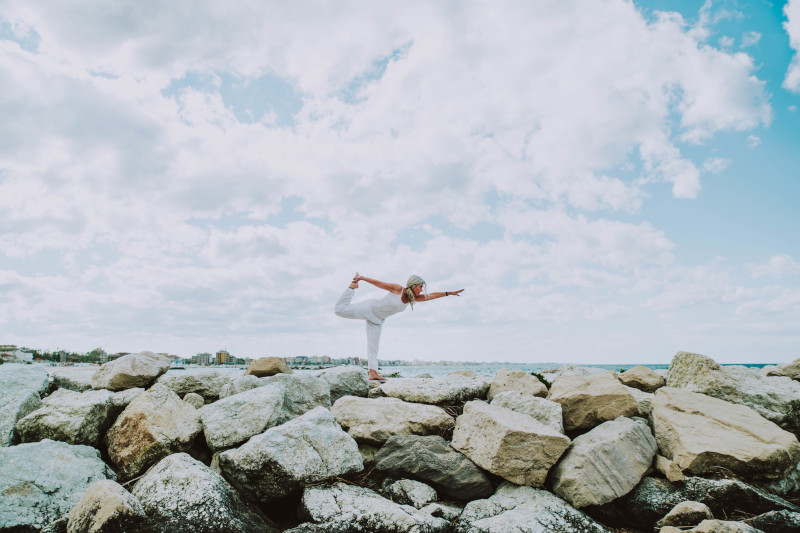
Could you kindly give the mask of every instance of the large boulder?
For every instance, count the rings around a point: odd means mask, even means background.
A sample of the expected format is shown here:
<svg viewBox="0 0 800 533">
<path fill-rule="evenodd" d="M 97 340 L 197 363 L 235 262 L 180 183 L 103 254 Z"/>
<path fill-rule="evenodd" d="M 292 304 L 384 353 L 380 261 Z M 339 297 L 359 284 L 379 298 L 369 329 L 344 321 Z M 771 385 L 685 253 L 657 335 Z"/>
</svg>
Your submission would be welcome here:
<svg viewBox="0 0 800 533">
<path fill-rule="evenodd" d="M 780 364 L 765 371 L 766 376 L 779 376 L 788 377 L 794 380 L 800 380 L 800 357 L 789 363 Z"/>
<path fill-rule="evenodd" d="M 173 391 L 162 385 L 156 385 L 135 398 L 116 420 L 106 435 L 109 456 L 122 480 L 128 480 L 140 474 L 150 466 L 170 454 L 187 450 L 192 446 L 194 439 L 202 429 L 199 413 L 195 408 L 180 399 Z"/>
<path fill-rule="evenodd" d="M 646 421 L 642 419 L 619 418 L 613 421 L 608 421 L 577 437 L 552 472 L 553 492 L 577 508 L 605 504 L 631 491 L 640 481 L 649 468 L 656 453 L 656 441 Z"/>
<path fill-rule="evenodd" d="M 338 366 L 318 371 L 313 372 L 313 375 L 322 379 L 328 383 L 330 388 L 331 404 L 343 396 L 354 396 L 367 397 L 369 390 L 369 385 L 368 374 L 363 368 L 353 365 L 347 365 L 345 366 Z"/>
<path fill-rule="evenodd" d="M 445 377 L 435 378 L 394 378 L 379 386 L 382 393 L 389 397 L 397 398 L 409 402 L 437 405 L 449 405 L 475 399 L 485 398 L 491 382 L 485 377 L 470 377 L 458 375 L 450 375 Z"/>
<path fill-rule="evenodd" d="M 667 386 L 680 388 L 714 397 L 733 403 L 745 405 L 756 411 L 765 418 L 800 436 L 800 383 L 788 377 L 763 377 L 749 368 L 740 366 L 722 366 L 712 359 L 703 355 L 684 352 L 679 352 L 673 357 L 667 377 Z"/>
<path fill-rule="evenodd" d="M 297 417 L 319 406 L 331 408 L 330 393 L 330 388 L 327 382 L 310 374 L 303 373 L 301 374 L 279 374 L 261 379 L 264 384 L 279 384 L 283 386 L 285 392 L 282 407 L 275 423 L 278 425 Z"/>
<path fill-rule="evenodd" d="M 748 407 L 735 404 L 701 394 L 664 386 L 656 392 L 653 404 L 652 421 L 661 455 L 676 462 L 684 473 L 693 475 L 717 472 L 723 468 L 745 478 L 762 479 L 777 479 L 782 477 L 800 461 L 800 444 L 794 434 L 783 430 Z"/>
<path fill-rule="evenodd" d="M 659 388 L 665 386 L 666 382 L 665 378 L 649 368 L 641 365 L 637 365 L 621 373 L 619 376 L 620 381 L 626 386 L 635 388 L 648 393 L 653 393 Z"/>
<path fill-rule="evenodd" d="M 503 392 L 510 391 L 517 391 L 530 394 L 539 397 L 547 397 L 548 390 L 546 386 L 534 376 L 521 370 L 501 369 L 496 373 L 491 382 L 487 395 L 487 399 L 491 400 L 497 395 Z"/>
<path fill-rule="evenodd" d="M 0 530 L 10 532 L 31 532 L 36 531 L 64 516 L 77 504 L 88 487 L 96 481 L 115 478 L 115 473 L 102 461 L 99 450 L 83 445 L 73 445 L 57 441 L 46 440 L 39 442 L 22 444 L 0 449 Z"/>
<path fill-rule="evenodd" d="M 5 396 L 21 390 L 33 390 L 41 397 L 48 390 L 49 384 L 49 376 L 44 366 L 9 363 L 0 365 L 0 401 Z"/>
<path fill-rule="evenodd" d="M 155 533 L 274 533 L 278 531 L 260 511 L 245 501 L 220 475 L 185 453 L 177 453 L 162 459 L 140 479 L 134 485 L 132 493 L 141 503 L 148 516 L 147 531 Z"/>
<path fill-rule="evenodd" d="M 220 399 L 262 386 L 265 384 L 260 378 L 252 375 L 248 375 L 246 376 L 240 376 L 232 378 L 230 380 L 221 390 L 219 396 Z"/>
<path fill-rule="evenodd" d="M 197 409 L 201 409 L 205 404 L 204 398 L 200 395 L 194 392 L 190 392 L 183 396 L 183 401 L 190 404 Z"/>
<path fill-rule="evenodd" d="M 448 433 L 454 426 L 454 419 L 439 407 L 407 402 L 394 398 L 365 398 L 346 396 L 336 401 L 331 410 L 336 420 L 352 437 L 361 442 L 381 444 L 394 435 L 434 435 Z"/>
<path fill-rule="evenodd" d="M 113 480 L 100 480 L 91 485 L 86 491 L 80 501 L 69 511 L 67 533 L 112 533 L 130 531 L 138 531 L 140 526 L 146 517 L 145 511 L 138 499 Z"/>
<path fill-rule="evenodd" d="M 178 396 L 182 397 L 191 392 L 198 394 L 208 402 L 216 401 L 220 397 L 220 393 L 225 386 L 231 381 L 231 377 L 229 373 L 223 371 L 210 369 L 200 369 L 202 370 L 180 371 L 175 371 L 159 377 L 156 383 L 167 387 L 175 392 Z"/>
<path fill-rule="evenodd" d="M 431 487 L 418 481 L 409 479 L 402 479 L 397 481 L 385 484 L 383 491 L 392 501 L 404 505 L 410 505 L 418 509 L 420 509 L 428 504 L 436 501 L 438 497 L 436 491 Z"/>
<path fill-rule="evenodd" d="M 649 393 L 633 387 L 626 386 L 626 389 L 631 393 L 637 405 L 639 413 L 639 416 L 649 419 L 652 408 L 652 404 L 654 397 L 654 393 Z"/>
<path fill-rule="evenodd" d="M 275 424 L 283 404 L 284 390 L 282 384 L 276 383 L 250 390 L 224 398 L 206 406 L 202 409 L 201 416 L 206 442 L 212 451 L 233 447 L 246 441 L 251 437 L 264 431 Z"/>
<path fill-rule="evenodd" d="M 106 389 L 117 391 L 137 387 L 147 387 L 151 384 L 160 376 L 169 370 L 170 362 L 168 358 L 152 352 L 141 352 L 126 355 L 102 365 L 94 374 L 91 381 L 93 389 Z"/>
<path fill-rule="evenodd" d="M 519 485 L 542 486 L 549 470 L 558 460 L 570 444 L 570 439 L 550 427 L 540 423 L 529 416 L 479 401 L 465 403 L 463 414 L 457 418 L 451 445 L 455 449 L 461 452 L 483 469 Z"/>
<path fill-rule="evenodd" d="M 572 507 L 564 501 L 547 491 L 524 486 L 518 486 L 504 482 L 489 499 L 472 501 L 466 505 L 455 526 L 455 533 L 505 533 L 514 532 L 537 533 L 572 532 L 579 533 L 611 533 L 604 526 L 582 512 Z"/>
<path fill-rule="evenodd" d="M 82 444 L 98 447 L 102 434 L 109 423 L 111 393 L 106 390 L 91 390 L 81 393 L 66 389 L 59 389 L 44 399 L 42 406 L 18 421 L 16 427 L 17 434 L 22 442 L 31 442 L 47 439 L 63 441 L 72 444 Z"/>
<path fill-rule="evenodd" d="M 297 528 L 291 531 L 311 531 L 323 533 L 391 533 L 407 532 L 420 533 L 447 533 L 450 529 L 450 523 L 444 519 L 438 518 L 407 505 L 400 505 L 389 500 L 366 488 L 338 483 L 329 488 L 319 487 L 309 487 L 304 490 L 301 511 L 303 517 L 312 522 L 307 529 Z"/>
<path fill-rule="evenodd" d="M 52 379 L 52 385 L 57 389 L 67 389 L 78 392 L 88 391 L 92 389 L 92 378 L 97 369 L 94 367 L 52 367 L 47 369 Z"/>
<path fill-rule="evenodd" d="M 584 431 L 592 428 L 606 421 L 613 420 L 621 416 L 629 417 L 637 415 L 639 411 L 636 401 L 626 387 L 620 383 L 613 371 L 608 371 L 580 376 L 564 376 L 555 381 L 550 389 L 548 399 L 560 403 L 563 411 L 564 426 L 567 431 Z"/>
<path fill-rule="evenodd" d="M 700 502 L 689 501 L 685 501 L 678 504 L 665 515 L 662 519 L 657 522 L 657 527 L 673 526 L 680 527 L 691 527 L 696 525 L 706 519 L 714 519 L 713 514 L 707 505 Z"/>
<path fill-rule="evenodd" d="M 761 531 L 772 533 L 797 533 L 800 529 L 800 513 L 788 511 L 772 511 L 744 520 L 745 523 Z"/>
<path fill-rule="evenodd" d="M 281 373 L 288 374 L 292 374 L 293 372 L 283 359 L 278 357 L 267 357 L 252 361 L 245 372 L 244 376 L 252 375 L 256 377 L 263 377 L 272 376 Z"/>
<path fill-rule="evenodd" d="M 254 501 L 267 502 L 301 490 L 306 483 L 361 471 L 364 465 L 356 442 L 340 428 L 329 411 L 322 407 L 318 407 L 303 415 L 254 437 L 238 448 L 219 453 L 219 465 L 225 477 L 247 497 Z"/>
<path fill-rule="evenodd" d="M 440 436 L 396 435 L 389 438 L 375 455 L 375 468 L 396 478 L 410 477 L 430 484 L 443 494 L 453 499 L 465 501 L 489 497 L 493 492 L 493 486 L 484 472 L 462 453 L 456 451 Z"/>
<path fill-rule="evenodd" d="M 562 408 L 559 403 L 539 397 L 534 396 L 528 393 L 517 391 L 508 391 L 499 393 L 491 399 L 491 404 L 496 406 L 503 407 L 530 416 L 539 422 L 552 428 L 561 433 L 564 433 Z"/>
<path fill-rule="evenodd" d="M 10 391 L 0 391 L 0 447 L 10 446 L 14 443 L 15 437 L 15 428 L 17 421 L 41 407 L 41 401 L 38 393 L 32 389 L 15 389 Z"/>
</svg>

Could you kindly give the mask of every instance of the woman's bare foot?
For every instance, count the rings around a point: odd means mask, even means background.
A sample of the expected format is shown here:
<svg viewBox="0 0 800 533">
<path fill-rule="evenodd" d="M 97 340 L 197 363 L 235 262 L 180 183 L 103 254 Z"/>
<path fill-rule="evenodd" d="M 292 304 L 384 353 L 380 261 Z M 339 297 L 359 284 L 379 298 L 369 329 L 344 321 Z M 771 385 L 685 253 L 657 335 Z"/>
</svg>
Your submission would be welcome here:
<svg viewBox="0 0 800 533">
<path fill-rule="evenodd" d="M 369 380 L 386 381 L 386 378 L 383 377 L 379 375 L 377 371 L 375 370 L 370 369 L 368 372 L 369 378 Z"/>
<path fill-rule="evenodd" d="M 350 283 L 349 288 L 353 289 L 357 289 L 359 286 L 358 282 L 354 282 L 356 281 Z"/>
</svg>

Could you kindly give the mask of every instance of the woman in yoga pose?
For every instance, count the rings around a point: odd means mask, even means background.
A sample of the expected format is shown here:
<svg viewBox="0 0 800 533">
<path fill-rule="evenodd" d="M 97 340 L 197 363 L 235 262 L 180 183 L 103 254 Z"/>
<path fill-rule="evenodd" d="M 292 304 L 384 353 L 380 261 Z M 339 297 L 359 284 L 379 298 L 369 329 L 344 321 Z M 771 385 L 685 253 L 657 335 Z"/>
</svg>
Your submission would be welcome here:
<svg viewBox="0 0 800 533">
<path fill-rule="evenodd" d="M 344 318 L 365 320 L 367 337 L 368 371 L 370 380 L 386 381 L 377 371 L 378 367 L 377 356 L 382 325 L 387 317 L 405 310 L 407 305 L 427 301 L 448 296 L 459 296 L 464 289 L 453 291 L 425 293 L 426 283 L 419 276 L 413 275 L 408 279 L 405 287 L 398 284 L 384 282 L 362 276 L 357 273 L 349 286 L 338 300 L 335 306 L 335 314 Z M 389 292 L 383 298 L 367 300 L 353 304 L 350 303 L 356 290 L 359 286 L 359 281 L 364 281 Z"/>
</svg>

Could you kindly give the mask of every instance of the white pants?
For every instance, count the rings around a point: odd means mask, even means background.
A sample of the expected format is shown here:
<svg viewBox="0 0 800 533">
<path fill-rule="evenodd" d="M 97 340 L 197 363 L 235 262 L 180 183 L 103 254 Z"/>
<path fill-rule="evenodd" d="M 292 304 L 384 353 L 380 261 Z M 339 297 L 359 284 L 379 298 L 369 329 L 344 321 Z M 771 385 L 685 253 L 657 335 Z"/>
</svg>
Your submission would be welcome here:
<svg viewBox="0 0 800 533">
<path fill-rule="evenodd" d="M 363 301 L 356 304 L 351 304 L 350 302 L 355 292 L 354 289 L 347 288 L 344 292 L 335 305 L 335 314 L 340 317 L 352 319 L 361 319 L 365 321 L 367 338 L 367 349 L 368 369 L 377 371 L 378 367 L 378 357 L 379 344 L 383 321 L 379 324 L 372 323 L 369 318 L 372 313 L 371 306 L 372 300 Z"/>
</svg>

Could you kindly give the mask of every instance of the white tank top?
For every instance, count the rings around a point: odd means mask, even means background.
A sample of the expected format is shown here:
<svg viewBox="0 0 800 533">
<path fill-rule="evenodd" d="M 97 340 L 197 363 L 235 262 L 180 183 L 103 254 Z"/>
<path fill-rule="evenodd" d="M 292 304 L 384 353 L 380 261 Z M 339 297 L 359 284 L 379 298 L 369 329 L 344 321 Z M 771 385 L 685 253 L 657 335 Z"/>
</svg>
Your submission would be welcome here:
<svg viewBox="0 0 800 533">
<path fill-rule="evenodd" d="M 382 320 L 390 316 L 404 311 L 408 304 L 402 302 L 401 295 L 389 293 L 382 298 L 374 300 L 372 308 L 373 313 L 378 319 Z"/>
</svg>

